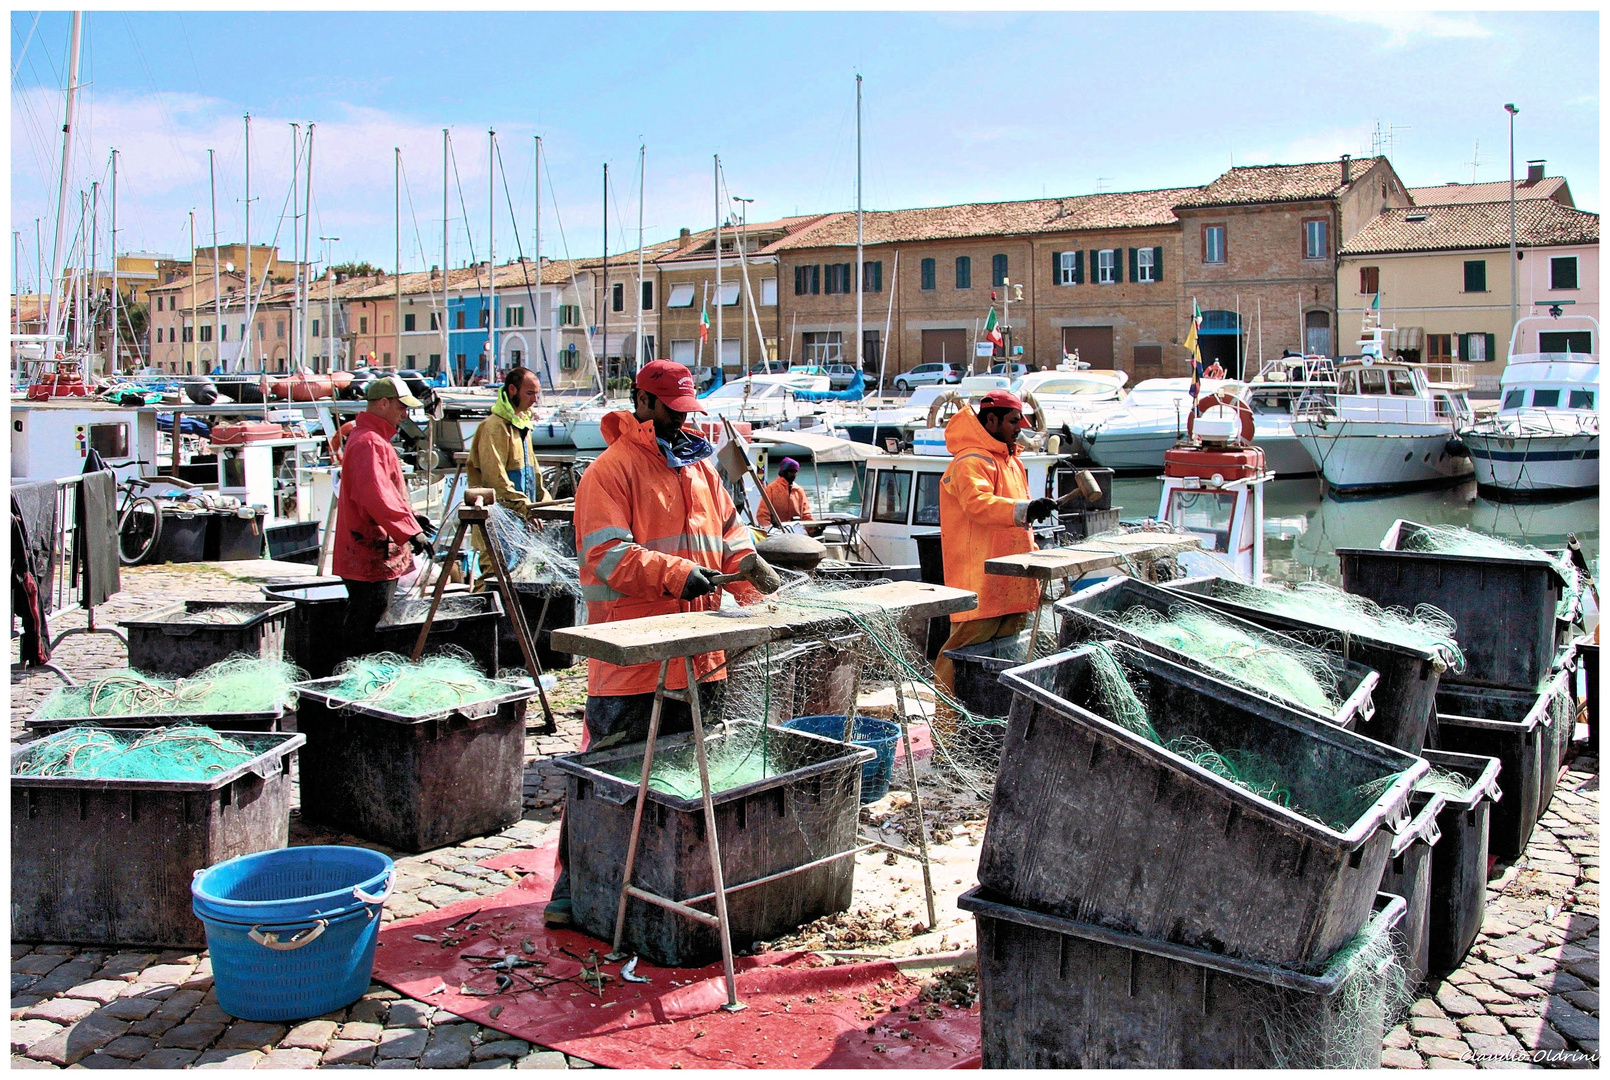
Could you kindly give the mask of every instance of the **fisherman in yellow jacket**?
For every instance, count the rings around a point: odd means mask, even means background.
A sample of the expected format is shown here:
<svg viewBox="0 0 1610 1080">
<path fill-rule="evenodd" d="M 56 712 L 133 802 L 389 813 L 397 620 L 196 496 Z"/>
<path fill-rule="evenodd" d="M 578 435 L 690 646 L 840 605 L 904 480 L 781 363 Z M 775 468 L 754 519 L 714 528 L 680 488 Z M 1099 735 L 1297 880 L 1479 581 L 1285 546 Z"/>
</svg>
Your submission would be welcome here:
<svg viewBox="0 0 1610 1080">
<path fill-rule="evenodd" d="M 531 411 L 540 397 L 540 384 L 535 372 L 517 365 L 507 372 L 489 417 L 479 425 L 473 438 L 466 466 L 466 481 L 469 488 L 491 488 L 496 494 L 497 503 L 523 519 L 528 518 L 536 505 L 550 501 L 531 443 Z"/>
<path fill-rule="evenodd" d="M 976 609 L 951 615 L 952 631 L 942 650 L 951 650 L 1019 634 L 1038 602 L 1039 586 L 1033 579 L 985 575 L 984 562 L 993 558 L 1035 550 L 1031 524 L 1052 515 L 1056 503 L 1050 498 L 1031 499 L 1026 470 L 1018 453 L 1017 438 L 1025 423 L 1021 398 L 1005 390 L 992 390 L 981 399 L 977 412 L 965 405 L 946 426 L 946 446 L 954 458 L 941 479 L 939 504 L 945 584 L 979 594 Z M 936 684 L 954 695 L 954 663 L 942 652 L 934 664 Z"/>
</svg>

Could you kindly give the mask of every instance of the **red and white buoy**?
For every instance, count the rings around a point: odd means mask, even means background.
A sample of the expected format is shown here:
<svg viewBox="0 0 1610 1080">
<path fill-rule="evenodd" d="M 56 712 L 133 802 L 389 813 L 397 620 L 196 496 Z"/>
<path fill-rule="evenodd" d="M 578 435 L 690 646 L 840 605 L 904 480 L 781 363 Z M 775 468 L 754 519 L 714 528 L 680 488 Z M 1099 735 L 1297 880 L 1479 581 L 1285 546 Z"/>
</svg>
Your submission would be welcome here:
<svg viewBox="0 0 1610 1080">
<path fill-rule="evenodd" d="M 1227 571 L 1256 585 L 1263 577 L 1263 485 L 1275 475 L 1266 469 L 1263 449 L 1253 444 L 1254 418 L 1249 404 L 1222 390 L 1198 400 L 1188 421 L 1184 437 L 1164 455 L 1163 489 L 1157 517 L 1201 539 L 1201 553 L 1184 556 L 1183 562 L 1208 562 L 1204 569 L 1221 575 Z"/>
</svg>

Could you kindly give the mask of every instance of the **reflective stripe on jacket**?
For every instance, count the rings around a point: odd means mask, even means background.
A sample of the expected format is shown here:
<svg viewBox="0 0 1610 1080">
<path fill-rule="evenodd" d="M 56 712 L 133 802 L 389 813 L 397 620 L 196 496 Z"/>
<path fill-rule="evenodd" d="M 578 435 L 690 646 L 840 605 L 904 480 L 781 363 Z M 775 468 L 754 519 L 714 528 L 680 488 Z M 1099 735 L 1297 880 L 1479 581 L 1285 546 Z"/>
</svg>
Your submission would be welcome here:
<svg viewBox="0 0 1610 1080">
<path fill-rule="evenodd" d="M 714 467 L 706 460 L 672 469 L 649 421 L 639 423 L 630 412 L 616 411 L 602 418 L 602 433 L 609 446 L 583 473 L 576 492 L 574 521 L 580 565 L 580 584 L 590 624 L 719 608 L 720 591 L 688 602 L 679 599 L 689 573 L 697 565 L 718 573 L 733 573 L 754 545 Z M 658 663 L 622 667 L 589 659 L 588 694 L 594 696 L 616 696 L 654 692 L 658 676 Z M 701 679 L 725 662 L 721 651 L 695 657 L 695 675 Z M 726 586 L 744 604 L 760 598 L 755 588 L 742 581 Z M 667 687 L 686 687 L 685 666 L 673 661 L 668 672 Z"/>
<path fill-rule="evenodd" d="M 994 617 L 1033 610 L 1038 600 L 1038 583 L 1032 579 L 985 575 L 984 564 L 988 559 L 1035 550 L 1032 531 L 1025 518 L 1030 497 L 1026 470 L 1014 446 L 1009 447 L 988 434 L 971 407 L 964 407 L 946 426 L 946 444 L 954 459 L 941 479 L 939 504 L 945 584 L 978 593 L 978 606 L 974 610 L 950 615 L 953 623 Z"/>
<path fill-rule="evenodd" d="M 778 476 L 765 489 L 767 497 L 785 522 L 796 519 L 806 521 L 814 521 L 805 492 L 798 484 L 790 484 L 783 476 Z M 757 509 L 757 526 L 763 529 L 772 525 L 772 518 L 767 502 L 763 499 Z"/>
<path fill-rule="evenodd" d="M 414 517 L 398 454 L 390 442 L 397 429 L 375 413 L 362 412 L 356 417 L 354 429 L 343 445 L 332 569 L 337 576 L 360 581 L 384 581 L 400 578 L 414 566 L 407 541 L 422 530 Z"/>
</svg>

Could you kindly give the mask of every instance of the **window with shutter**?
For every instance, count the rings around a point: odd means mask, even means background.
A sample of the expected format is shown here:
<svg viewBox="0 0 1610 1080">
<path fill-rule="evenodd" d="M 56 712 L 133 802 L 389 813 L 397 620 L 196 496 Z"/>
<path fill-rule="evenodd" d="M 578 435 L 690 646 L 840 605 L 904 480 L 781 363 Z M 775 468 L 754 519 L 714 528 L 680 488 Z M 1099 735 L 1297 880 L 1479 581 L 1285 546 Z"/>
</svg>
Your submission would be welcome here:
<svg viewBox="0 0 1610 1080">
<path fill-rule="evenodd" d="M 794 289 L 795 295 L 803 295 L 807 292 L 805 275 L 806 267 L 802 266 L 796 266 L 794 277 Z"/>
<path fill-rule="evenodd" d="M 412 313 L 405 313 L 404 318 L 404 332 L 411 332 L 415 330 L 416 326 L 416 316 Z"/>
<path fill-rule="evenodd" d="M 815 295 L 820 293 L 821 275 L 821 269 L 820 265 L 813 265 L 811 268 L 811 293 Z"/>
<path fill-rule="evenodd" d="M 1113 249 L 1113 279 L 1114 283 L 1120 283 L 1124 280 L 1123 261 L 1123 248 Z"/>
<path fill-rule="evenodd" d="M 1221 264 L 1226 261 L 1226 225 L 1218 224 L 1204 226 L 1202 234 L 1203 250 L 1202 258 L 1204 263 Z"/>
<path fill-rule="evenodd" d="M 1360 279 L 1359 292 L 1364 295 L 1373 295 L 1379 291 L 1379 267 L 1373 266 L 1364 266 L 1360 268 Z"/>
<path fill-rule="evenodd" d="M 1550 290 L 1574 290 L 1578 288 L 1578 260 L 1576 256 L 1550 258 Z"/>
<path fill-rule="evenodd" d="M 1486 359 L 1493 360 L 1497 358 L 1495 334 L 1487 333 L 1489 334 L 1482 335 L 1484 339 L 1484 351 Z"/>
<path fill-rule="evenodd" d="M 1328 222 L 1324 219 L 1308 219 L 1303 222 L 1304 245 L 1303 257 L 1310 260 L 1323 259 L 1329 257 L 1328 240 Z"/>
<path fill-rule="evenodd" d="M 873 263 L 873 274 L 874 280 L 873 291 L 881 292 L 882 286 L 882 262 L 880 260 Z"/>
<path fill-rule="evenodd" d="M 1464 262 L 1464 292 L 1469 293 L 1487 292 L 1486 263 L 1484 259 L 1478 260 L 1468 260 Z"/>
<path fill-rule="evenodd" d="M 1152 248 L 1153 256 L 1153 276 L 1152 280 L 1155 282 L 1161 282 L 1163 278 L 1162 266 L 1163 262 L 1163 249 L 1160 245 Z"/>
<path fill-rule="evenodd" d="M 641 284 L 641 304 L 644 311 L 652 310 L 654 306 L 654 295 L 653 297 L 654 286 L 652 281 L 643 281 Z"/>
<path fill-rule="evenodd" d="M 1084 252 L 1080 250 L 1073 253 L 1074 259 L 1074 281 L 1078 284 L 1082 284 L 1086 282 Z"/>
<path fill-rule="evenodd" d="M 997 254 L 992 257 L 992 285 L 999 287 L 1004 285 L 1009 273 L 1007 254 Z"/>
<path fill-rule="evenodd" d="M 1060 285 L 1073 285 L 1077 283 L 1076 266 L 1076 252 L 1057 252 L 1054 263 L 1056 274 L 1053 280 Z"/>
<path fill-rule="evenodd" d="M 955 276 L 957 289 L 971 289 L 971 275 L 970 256 L 960 256 L 955 259 Z"/>
<path fill-rule="evenodd" d="M 1138 249 L 1132 247 L 1128 249 L 1129 263 L 1129 280 L 1133 282 L 1141 280 L 1139 273 L 1139 268 Z"/>
<path fill-rule="evenodd" d="M 921 282 L 920 287 L 922 291 L 931 291 L 936 289 L 936 260 L 932 258 L 925 258 L 921 260 L 920 269 Z"/>
<path fill-rule="evenodd" d="M 1156 249 L 1149 247 L 1136 249 L 1131 249 L 1134 259 L 1132 264 L 1133 280 L 1140 282 L 1152 282 L 1156 280 L 1154 273 L 1155 268 L 1154 261 Z"/>
</svg>

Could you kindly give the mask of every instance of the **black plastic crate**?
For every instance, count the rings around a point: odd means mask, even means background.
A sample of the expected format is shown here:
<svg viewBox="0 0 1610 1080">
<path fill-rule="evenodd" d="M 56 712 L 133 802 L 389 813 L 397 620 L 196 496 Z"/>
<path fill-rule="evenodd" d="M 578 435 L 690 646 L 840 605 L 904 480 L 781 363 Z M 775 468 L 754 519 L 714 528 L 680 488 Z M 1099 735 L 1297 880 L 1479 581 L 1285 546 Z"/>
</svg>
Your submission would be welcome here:
<svg viewBox="0 0 1610 1080">
<path fill-rule="evenodd" d="M 536 660 L 545 672 L 572 666 L 576 660 L 573 654 L 556 652 L 551 647 L 551 631 L 575 626 L 578 598 L 558 586 L 516 582 L 514 587 L 527 625 L 535 639 Z M 504 663 L 524 666 L 524 658 L 515 634 L 513 619 L 500 622 L 499 653 Z"/>
<path fill-rule="evenodd" d="M 1597 718 L 1599 703 L 1599 643 L 1580 640 L 1576 646 L 1580 665 L 1584 674 L 1586 722 L 1588 729 L 1587 749 L 1596 755 L 1598 744 Z"/>
<path fill-rule="evenodd" d="M 1115 471 L 1108 467 L 1092 466 L 1059 467 L 1056 471 L 1056 498 L 1068 498 L 1060 516 L 1066 521 L 1070 512 L 1105 511 L 1112 509 L 1112 494 Z M 1087 501 L 1079 490 L 1077 482 L 1078 471 L 1087 471 L 1092 474 L 1100 490 L 1100 497 L 1094 502 Z"/>
<path fill-rule="evenodd" d="M 206 544 L 206 561 L 242 561 L 260 559 L 263 553 L 263 523 L 255 508 L 246 508 L 239 512 L 219 511 L 209 516 Z"/>
<path fill-rule="evenodd" d="M 1112 1069 L 1379 1068 L 1387 1019 L 1383 1000 L 1363 993 L 1368 1010 L 1349 1012 L 1344 986 L 1356 973 L 1342 959 L 1312 974 L 1235 960 L 1216 953 L 1130 935 L 1103 926 L 1045 915 L 1008 904 L 976 887 L 957 900 L 977 921 L 982 1066 L 986 1069 Z M 1358 934 L 1367 942 L 1392 931 L 1406 907 L 1401 897 L 1372 897 L 1373 914 Z"/>
<path fill-rule="evenodd" d="M 198 713 L 157 716 L 142 714 L 72 718 L 47 718 L 40 715 L 50 703 L 49 697 L 24 724 L 29 732 L 48 733 L 83 724 L 120 729 L 165 727 L 188 723 L 204 725 L 219 731 L 277 732 L 291 727 L 296 713 L 279 709 L 261 712 L 229 713 Z"/>
<path fill-rule="evenodd" d="M 307 585 L 272 584 L 261 587 L 266 598 L 285 600 L 296 605 L 288 620 L 286 658 L 317 680 L 331 675 L 351 654 L 344 645 L 343 625 L 347 606 L 346 586 L 338 581 Z M 496 676 L 501 656 L 498 645 L 499 625 L 504 613 L 497 594 L 454 592 L 445 593 L 442 612 L 438 614 L 427 642 L 426 655 L 434 654 L 450 644 L 468 652 L 482 674 Z M 375 650 L 411 655 L 424 619 L 422 614 L 416 619 L 377 626 Z M 454 614 L 468 609 L 470 614 Z"/>
<path fill-rule="evenodd" d="M 307 564 L 318 564 L 321 549 L 319 521 L 305 521 L 265 527 L 264 536 L 270 559 Z"/>
<path fill-rule="evenodd" d="M 412 717 L 331 697 L 340 677 L 307 682 L 299 686 L 298 730 L 307 736 L 308 752 L 304 755 L 299 778 L 302 812 L 306 817 L 403 851 L 420 852 L 499 831 L 521 818 L 526 705 L 536 689 L 508 682 L 506 691 L 495 698 Z"/>
<path fill-rule="evenodd" d="M 1383 606 L 1433 605 L 1450 615 L 1457 625 L 1456 638 L 1467 660 L 1464 673 L 1445 672 L 1442 683 L 1512 689 L 1534 689 L 1546 678 L 1556 646 L 1558 608 L 1566 584 L 1552 564 L 1539 559 L 1516 559 L 1423 553 L 1398 550 L 1402 543 L 1425 526 L 1400 519 L 1388 530 L 1379 548 L 1337 548 L 1342 582 L 1346 591 L 1368 597 Z"/>
<path fill-rule="evenodd" d="M 266 599 L 290 601 L 295 607 L 288 617 L 285 650 L 285 658 L 315 679 L 329 676 L 345 657 L 340 645 L 347 602 L 346 587 L 338 580 L 330 581 L 264 584 L 261 588 Z"/>
<path fill-rule="evenodd" d="M 211 665 L 238 654 L 270 661 L 284 658 L 287 623 L 295 605 L 282 601 L 221 601 L 189 600 L 132 618 L 118 621 L 127 632 L 129 666 L 144 673 L 172 677 L 188 677 Z M 185 621 L 185 616 L 220 609 L 251 609 L 253 614 L 243 621 L 223 623 Z"/>
<path fill-rule="evenodd" d="M 768 750 L 777 760 L 780 774 L 713 794 L 724 879 L 728 889 L 854 849 L 863 765 L 875 752 L 797 731 L 772 728 L 767 732 Z M 552 763 L 567 777 L 567 820 L 574 923 L 579 929 L 606 942 L 612 942 L 638 786 L 633 762 L 639 769 L 645 747 L 636 745 L 556 758 Z M 848 856 L 728 894 L 729 937 L 735 950 L 787 933 L 813 920 L 850 907 L 855 859 Z M 679 902 L 711 891 L 713 886 L 702 801 L 649 790 L 632 883 Z M 623 947 L 662 967 L 699 967 L 721 956 L 716 929 L 635 898 L 628 902 Z M 657 740 L 656 761 L 675 754 L 692 756 L 692 733 L 682 733 Z M 757 725 L 736 723 L 707 728 L 707 746 Z M 634 775 L 630 781 L 611 774 L 611 767 Z M 696 906 L 713 913 L 713 900 Z"/>
<path fill-rule="evenodd" d="M 1391 775 L 1393 779 L 1374 799 L 1354 804 L 1354 822 L 1340 832 L 1223 779 L 1102 716 L 1088 646 L 1009 670 L 1002 676 L 1015 693 L 977 875 L 981 884 L 1013 905 L 1270 964 L 1299 966 L 1328 956 L 1353 936 L 1366 920 L 1392 844 L 1391 823 L 1407 817 L 1410 791 L 1427 766 L 1420 760 L 1151 653 L 1114 642 L 1111 652 L 1127 672 L 1162 741 L 1194 735 L 1222 753 L 1253 749 L 1275 765 L 1297 804 L 1321 805 L 1334 793 Z"/>
<path fill-rule="evenodd" d="M 164 507 L 162 513 L 162 526 L 155 549 L 145 561 L 152 564 L 198 562 L 205 559 L 207 529 L 209 514 L 202 512 L 181 511 L 170 507 Z"/>
<path fill-rule="evenodd" d="M 1053 609 L 1059 618 L 1059 642 L 1065 648 L 1085 641 L 1114 639 L 1222 679 L 1224 674 L 1193 658 L 1160 645 L 1119 625 L 1112 617 L 1139 605 L 1166 615 L 1172 607 L 1196 607 L 1258 639 L 1286 648 L 1302 648 L 1302 643 L 1289 636 L 1210 607 L 1189 596 L 1120 575 L 1057 601 Z M 1338 691 L 1343 700 L 1334 716 L 1324 716 L 1285 699 L 1270 697 L 1272 701 L 1353 731 L 1374 716 L 1373 696 L 1381 676 L 1360 662 L 1344 657 L 1338 650 L 1320 649 L 1335 675 Z"/>
<path fill-rule="evenodd" d="M 1119 526 L 1120 508 L 1077 510 L 1063 510 L 1058 513 L 1058 519 L 1065 533 L 1066 543 L 1072 544 L 1115 529 Z"/>
<path fill-rule="evenodd" d="M 954 664 L 956 695 L 961 704 L 978 718 L 1004 718 L 1010 710 L 1013 697 L 1011 689 L 1000 682 L 1000 676 L 1005 670 L 1022 665 L 1028 658 L 1028 637 L 1026 633 L 945 651 Z"/>
<path fill-rule="evenodd" d="M 1402 897 L 1407 903 L 1394 943 L 1409 987 L 1417 987 L 1425 981 L 1429 968 L 1429 925 L 1433 870 L 1433 851 L 1440 841 L 1439 816 L 1446 802 L 1442 795 L 1417 791 L 1410 797 L 1414 816 L 1408 826 L 1394 839 L 1380 885 L 1380 892 Z"/>
<path fill-rule="evenodd" d="M 1318 623 L 1258 609 L 1232 599 L 1240 595 L 1237 583 L 1215 576 L 1184 579 L 1164 586 L 1167 590 L 1184 593 L 1207 606 L 1356 662 L 1377 672 L 1380 680 L 1372 696 L 1374 715 L 1361 719 L 1355 730 L 1361 734 L 1415 754 L 1422 749 L 1445 664 L 1434 649 L 1414 647 L 1378 638 L 1343 633 Z"/>
<path fill-rule="evenodd" d="M 11 786 L 11 931 L 14 940 L 192 948 L 205 945 L 204 928 L 191 911 L 190 881 L 195 871 L 244 854 L 287 846 L 291 797 L 290 762 L 306 739 L 299 733 L 228 732 L 229 736 L 259 753 L 254 759 L 202 782 L 108 779 L 84 780 L 16 775 L 16 765 L 39 745 L 39 741 L 13 746 Z"/>
<path fill-rule="evenodd" d="M 500 669 L 499 626 L 505 615 L 497 592 L 479 593 L 447 593 L 430 631 L 424 655 L 433 655 L 450 646 L 467 651 L 481 673 L 494 678 Z M 419 616 L 378 625 L 375 634 L 377 649 L 411 655 L 424 623 L 429 597 L 421 602 Z"/>
<path fill-rule="evenodd" d="M 1556 735 L 1545 722 L 1552 694 L 1445 686 L 1438 693 L 1435 749 L 1495 758 L 1502 764 L 1499 779 L 1503 797 L 1490 816 L 1489 854 L 1511 861 L 1522 854 L 1545 804 L 1544 789 L 1552 796 Z M 1549 686 L 1564 685 L 1561 677 Z"/>
<path fill-rule="evenodd" d="M 1474 942 L 1484 920 L 1488 873 L 1489 827 L 1493 803 L 1503 796 L 1499 785 L 1500 765 L 1498 759 L 1429 749 L 1422 754 L 1432 766 L 1463 776 L 1468 783 L 1462 796 L 1447 796 L 1437 820 L 1441 838 L 1432 850 L 1431 887 L 1428 908 L 1428 971 L 1439 975 L 1457 968 Z"/>
</svg>

